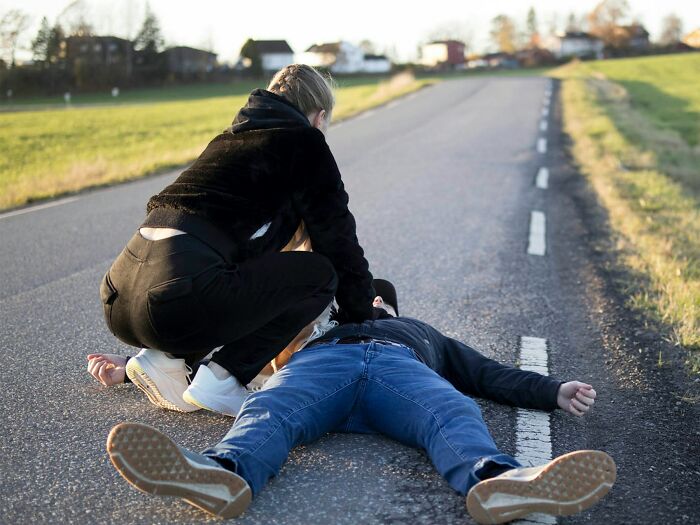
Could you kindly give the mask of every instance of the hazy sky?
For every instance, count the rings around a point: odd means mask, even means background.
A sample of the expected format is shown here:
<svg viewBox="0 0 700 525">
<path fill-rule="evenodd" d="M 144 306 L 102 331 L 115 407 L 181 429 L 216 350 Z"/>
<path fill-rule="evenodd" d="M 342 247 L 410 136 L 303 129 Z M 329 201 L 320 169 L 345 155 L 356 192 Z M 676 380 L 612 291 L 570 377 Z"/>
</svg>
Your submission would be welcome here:
<svg viewBox="0 0 700 525">
<path fill-rule="evenodd" d="M 242 1 L 232 0 L 148 0 L 159 20 L 167 44 L 211 48 L 219 54 L 219 61 L 234 60 L 242 44 L 248 37 L 260 39 L 286 39 L 296 52 L 302 52 L 313 43 L 343 39 L 355 42 L 368 39 L 376 43 L 379 51 L 395 50 L 401 60 L 414 59 L 418 44 L 427 40 L 437 28 L 449 26 L 471 35 L 475 51 L 484 51 L 490 46 L 489 31 L 491 18 L 501 13 L 508 14 L 523 26 L 528 8 L 533 5 L 537 12 L 540 30 L 544 32 L 556 14 L 560 29 L 564 26 L 569 13 L 585 14 L 597 4 L 598 0 L 535 0 L 531 2 L 519 0 L 462 1 L 448 0 L 399 1 L 363 0 L 284 0 Z M 123 36 L 135 34 L 143 19 L 145 0 L 81 0 L 74 2 L 55 0 L 3 0 L 0 14 L 8 9 L 19 8 L 31 16 L 32 24 L 24 40 L 27 47 L 35 34 L 42 16 L 47 16 L 52 24 L 70 3 L 83 4 L 88 18 L 99 33 Z M 682 17 L 685 32 L 700 27 L 700 0 L 629 0 L 631 18 L 639 19 L 650 31 L 652 39 L 658 36 L 664 16 L 672 12 Z"/>
</svg>

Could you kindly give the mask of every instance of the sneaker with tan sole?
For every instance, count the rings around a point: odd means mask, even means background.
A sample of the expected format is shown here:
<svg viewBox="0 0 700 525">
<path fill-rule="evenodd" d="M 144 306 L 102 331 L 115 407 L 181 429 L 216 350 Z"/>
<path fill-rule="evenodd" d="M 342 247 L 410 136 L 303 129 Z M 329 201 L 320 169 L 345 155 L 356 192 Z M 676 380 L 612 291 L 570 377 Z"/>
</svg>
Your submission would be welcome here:
<svg viewBox="0 0 700 525">
<path fill-rule="evenodd" d="M 137 355 L 129 359 L 125 368 L 126 374 L 134 385 L 144 392 L 150 401 L 156 406 L 170 410 L 185 412 L 198 410 L 201 408 L 183 400 L 182 395 L 189 385 L 188 381 L 191 370 L 186 364 L 184 359 L 175 358 L 161 351 L 149 349 L 142 349 Z"/>
<path fill-rule="evenodd" d="M 168 437 L 156 429 L 147 425 L 136 423 L 122 423 L 112 428 L 107 441 L 107 451 L 111 461 L 119 473 L 138 490 L 152 495 L 177 497 L 198 508 L 212 515 L 226 519 L 240 516 L 248 507 L 252 498 L 250 487 L 244 479 L 233 472 L 224 468 L 211 458 L 180 447 Z"/>
<path fill-rule="evenodd" d="M 520 518 L 531 513 L 542 513 L 558 516 L 569 515 L 585 510 L 593 505 L 609 492 L 616 479 L 616 466 L 612 458 L 603 451 L 581 450 L 562 455 L 542 466 L 513 469 L 493 478 L 487 479 L 472 487 L 467 496 L 466 503 L 469 514 L 480 524 L 499 524 Z"/>
</svg>

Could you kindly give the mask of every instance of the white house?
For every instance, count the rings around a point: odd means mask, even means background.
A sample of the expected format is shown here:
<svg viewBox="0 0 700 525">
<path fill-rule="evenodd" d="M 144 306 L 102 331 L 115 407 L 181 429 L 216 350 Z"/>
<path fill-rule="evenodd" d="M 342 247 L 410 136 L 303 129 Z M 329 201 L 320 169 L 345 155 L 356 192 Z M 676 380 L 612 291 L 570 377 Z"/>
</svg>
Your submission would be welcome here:
<svg viewBox="0 0 700 525">
<path fill-rule="evenodd" d="M 571 57 L 578 57 L 603 58 L 603 54 L 604 44 L 602 40 L 588 33 L 582 32 L 567 32 L 555 34 L 546 41 L 545 46 L 548 49 L 554 54 L 556 58 Z"/>
<path fill-rule="evenodd" d="M 294 52 L 285 40 L 255 40 L 255 48 L 261 59 L 262 68 L 265 73 L 275 72 L 288 65 L 294 63 Z"/>
<path fill-rule="evenodd" d="M 345 41 L 317 44 L 311 46 L 300 56 L 300 61 L 312 66 L 328 68 L 334 74 L 373 73 L 384 73 L 391 70 L 391 63 L 385 56 L 377 55 L 365 55 L 360 47 Z"/>
<path fill-rule="evenodd" d="M 364 72 L 377 74 L 390 72 L 392 67 L 391 61 L 384 55 L 377 55 L 367 54 L 364 55 L 363 70 Z"/>
</svg>

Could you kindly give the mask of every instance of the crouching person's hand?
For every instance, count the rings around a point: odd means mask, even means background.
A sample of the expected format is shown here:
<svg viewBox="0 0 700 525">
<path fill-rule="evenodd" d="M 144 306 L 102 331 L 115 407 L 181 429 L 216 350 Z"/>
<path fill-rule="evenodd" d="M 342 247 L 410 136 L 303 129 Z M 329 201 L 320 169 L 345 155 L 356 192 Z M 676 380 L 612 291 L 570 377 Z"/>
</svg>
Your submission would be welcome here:
<svg viewBox="0 0 700 525">
<path fill-rule="evenodd" d="M 87 371 L 97 380 L 105 386 L 111 386 L 117 384 L 123 383 L 125 379 L 125 372 L 126 358 L 116 354 L 90 354 L 87 356 L 88 362 Z"/>
<path fill-rule="evenodd" d="M 578 381 L 570 381 L 562 384 L 558 390 L 557 399 L 557 403 L 560 408 L 567 412 L 580 417 L 586 414 L 591 408 L 595 401 L 596 393 L 592 386 Z"/>
</svg>

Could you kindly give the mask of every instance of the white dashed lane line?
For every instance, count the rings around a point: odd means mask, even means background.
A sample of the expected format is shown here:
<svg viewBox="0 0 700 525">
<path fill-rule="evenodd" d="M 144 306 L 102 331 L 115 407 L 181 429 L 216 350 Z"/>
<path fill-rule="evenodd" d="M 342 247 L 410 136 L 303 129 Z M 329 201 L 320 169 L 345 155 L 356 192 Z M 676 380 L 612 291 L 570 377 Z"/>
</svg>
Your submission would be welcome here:
<svg viewBox="0 0 700 525">
<path fill-rule="evenodd" d="M 541 189 L 547 189 L 548 187 L 549 170 L 545 167 L 541 167 L 538 171 L 536 178 L 536 186 Z"/>
<path fill-rule="evenodd" d="M 543 119 L 540 123 L 540 130 L 544 132 L 546 132 L 548 128 L 548 124 L 547 120 Z"/>
<path fill-rule="evenodd" d="M 531 255 L 544 256 L 546 252 L 546 244 L 545 240 L 546 234 L 546 225 L 545 214 L 540 211 L 532 211 L 531 215 L 529 231 L 529 237 L 527 253 Z"/>
<path fill-rule="evenodd" d="M 544 154 L 547 150 L 547 139 L 545 138 L 539 138 L 537 142 L 537 146 L 536 146 L 538 153 Z"/>
<path fill-rule="evenodd" d="M 525 466 L 532 466 L 544 464 L 552 459 L 552 445 L 549 413 L 535 410 L 518 409 L 516 418 L 516 459 Z M 521 370 L 533 371 L 548 376 L 548 357 L 546 340 L 541 338 L 523 336 L 521 340 L 519 361 Z M 525 519 L 514 523 L 557 524 L 556 518 L 543 514 L 531 514 Z"/>
</svg>

